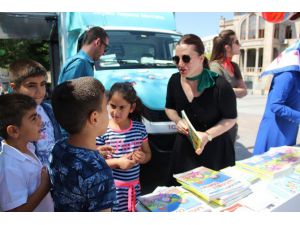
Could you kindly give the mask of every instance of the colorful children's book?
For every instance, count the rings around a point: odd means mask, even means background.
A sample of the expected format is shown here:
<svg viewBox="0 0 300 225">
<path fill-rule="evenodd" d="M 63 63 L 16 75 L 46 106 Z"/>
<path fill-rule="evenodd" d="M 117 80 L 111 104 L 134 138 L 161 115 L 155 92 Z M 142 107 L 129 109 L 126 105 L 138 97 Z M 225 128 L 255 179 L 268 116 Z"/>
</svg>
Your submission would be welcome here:
<svg viewBox="0 0 300 225">
<path fill-rule="evenodd" d="M 284 147 L 272 148 L 263 154 L 254 156 L 250 158 L 236 162 L 237 166 L 244 169 L 256 174 L 261 178 L 264 179 L 276 178 L 289 173 L 293 171 L 293 165 L 300 161 L 300 148 L 293 147 L 287 146 L 282 146 Z"/>
<path fill-rule="evenodd" d="M 207 201 L 211 201 L 221 197 L 222 196 L 229 193 L 240 190 L 244 190 L 245 187 L 243 183 L 230 177 L 221 172 L 212 170 L 208 168 L 204 167 L 199 167 L 192 170 L 182 173 L 173 175 L 182 186 L 187 189 L 206 200 Z"/>
<path fill-rule="evenodd" d="M 212 208 L 209 207 L 206 202 L 205 202 L 190 192 L 186 190 L 181 187 L 164 187 L 152 193 L 139 197 L 138 199 L 144 207 L 153 212 L 182 212 L 186 211 L 190 212 L 190 211 L 194 212 L 198 211 L 199 212 L 205 212 L 212 211 Z"/>
<path fill-rule="evenodd" d="M 189 132 L 188 130 L 189 134 L 189 136 L 188 134 L 189 139 L 191 142 L 195 150 L 201 147 L 202 141 L 201 137 L 198 134 L 196 130 L 188 118 L 184 110 L 183 110 L 181 111 L 182 117 L 186 122 L 188 126 Z"/>
</svg>

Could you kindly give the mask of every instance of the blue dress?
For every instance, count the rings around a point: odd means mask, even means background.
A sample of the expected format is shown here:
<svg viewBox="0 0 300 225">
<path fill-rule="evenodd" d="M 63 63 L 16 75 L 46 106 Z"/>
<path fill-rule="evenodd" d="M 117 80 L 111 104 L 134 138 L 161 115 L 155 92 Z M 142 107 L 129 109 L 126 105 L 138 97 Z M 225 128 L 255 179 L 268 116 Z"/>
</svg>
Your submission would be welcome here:
<svg viewBox="0 0 300 225">
<path fill-rule="evenodd" d="M 253 153 L 255 155 L 261 154 L 269 150 L 269 148 L 287 145 L 291 146 L 296 144 L 297 137 L 300 120 L 300 72 L 283 72 L 274 76 L 270 89 L 264 114 L 259 128 Z"/>
</svg>

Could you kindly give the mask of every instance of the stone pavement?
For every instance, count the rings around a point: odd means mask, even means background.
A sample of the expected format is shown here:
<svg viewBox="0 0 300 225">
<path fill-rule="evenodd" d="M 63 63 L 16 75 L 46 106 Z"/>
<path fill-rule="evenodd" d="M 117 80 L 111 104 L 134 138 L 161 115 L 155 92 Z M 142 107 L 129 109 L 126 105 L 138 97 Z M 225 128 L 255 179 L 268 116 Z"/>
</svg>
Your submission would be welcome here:
<svg viewBox="0 0 300 225">
<path fill-rule="evenodd" d="M 243 98 L 237 100 L 238 118 L 238 137 L 235 146 L 236 156 L 236 160 L 239 160 L 247 158 L 251 156 L 255 142 L 256 136 L 261 119 L 264 112 L 266 100 L 267 100 L 267 95 L 254 95 L 250 94 Z M 297 144 L 300 144 L 300 136 L 298 132 Z"/>
</svg>

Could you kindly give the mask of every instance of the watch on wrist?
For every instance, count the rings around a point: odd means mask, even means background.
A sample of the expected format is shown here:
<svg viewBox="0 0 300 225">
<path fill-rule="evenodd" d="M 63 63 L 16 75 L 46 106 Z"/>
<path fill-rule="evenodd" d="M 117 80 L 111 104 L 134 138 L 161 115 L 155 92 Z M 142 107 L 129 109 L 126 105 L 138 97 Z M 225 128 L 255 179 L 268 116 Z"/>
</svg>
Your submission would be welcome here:
<svg viewBox="0 0 300 225">
<path fill-rule="evenodd" d="M 205 132 L 207 135 L 208 141 L 212 141 L 212 139 L 213 139 L 211 134 L 209 134 L 206 130 Z"/>
</svg>

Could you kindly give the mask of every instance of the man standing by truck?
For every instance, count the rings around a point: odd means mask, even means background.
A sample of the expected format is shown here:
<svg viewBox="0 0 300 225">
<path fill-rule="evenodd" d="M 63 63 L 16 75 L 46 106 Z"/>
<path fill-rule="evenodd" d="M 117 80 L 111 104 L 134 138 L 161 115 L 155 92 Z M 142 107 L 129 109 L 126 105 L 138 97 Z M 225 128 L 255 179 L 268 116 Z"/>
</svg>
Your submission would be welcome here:
<svg viewBox="0 0 300 225">
<path fill-rule="evenodd" d="M 69 59 L 64 65 L 59 76 L 58 80 L 58 84 L 68 80 L 84 76 L 94 76 L 94 62 L 98 60 L 108 49 L 109 38 L 107 34 L 102 27 L 93 27 L 84 32 L 81 44 L 82 44 L 80 51 L 74 56 Z"/>
</svg>

